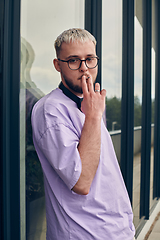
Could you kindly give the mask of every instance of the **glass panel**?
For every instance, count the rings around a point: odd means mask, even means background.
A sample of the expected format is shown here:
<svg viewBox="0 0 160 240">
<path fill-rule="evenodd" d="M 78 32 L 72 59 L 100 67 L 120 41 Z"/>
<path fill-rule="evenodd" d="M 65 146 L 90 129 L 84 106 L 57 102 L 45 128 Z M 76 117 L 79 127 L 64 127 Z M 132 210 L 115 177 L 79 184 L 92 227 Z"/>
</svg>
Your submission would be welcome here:
<svg viewBox="0 0 160 240">
<path fill-rule="evenodd" d="M 21 141 L 21 184 L 22 206 L 21 212 L 22 218 L 22 238 L 23 240 L 26 233 L 26 240 L 46 239 L 46 230 L 45 209 L 44 200 L 43 177 L 41 167 L 32 142 L 31 113 L 33 106 L 37 100 L 58 86 L 61 78 L 54 68 L 52 62 L 55 57 L 55 52 L 53 47 L 55 39 L 63 30 L 74 27 L 79 27 L 84 28 L 84 0 L 61 0 L 57 1 L 52 0 L 42 1 L 35 0 L 31 1 L 22 0 L 21 5 L 21 88 L 20 95 L 21 103 L 20 101 L 21 115 L 20 113 L 21 123 L 20 135 Z M 26 218 L 27 226 L 25 231 L 25 207 L 24 203 L 25 189 L 26 187 L 26 204 L 27 214 Z M 26 186 L 25 183 L 25 174 L 26 176 Z"/>
<path fill-rule="evenodd" d="M 153 180 L 154 174 L 153 176 L 154 168 L 154 119 L 155 101 L 155 59 L 156 55 L 155 50 L 155 23 L 154 19 L 155 15 L 155 1 L 153 0 L 152 3 L 152 58 L 151 79 L 151 84 L 152 89 L 151 94 L 152 106 L 151 111 L 152 109 L 151 116 L 151 157 L 150 174 L 150 209 L 151 209 L 154 203 L 153 194 Z"/>
<path fill-rule="evenodd" d="M 154 111 L 155 95 L 155 52 L 153 48 L 152 49 L 152 70 L 151 68 L 152 74 L 152 93 L 151 97 L 152 103 L 151 108 L 152 110 L 151 115 L 152 113 L 151 118 L 151 155 L 150 172 L 150 210 L 153 205 L 154 201 L 153 200 L 153 177 L 154 161 Z"/>
<path fill-rule="evenodd" d="M 134 50 L 135 48 L 134 57 L 134 152 L 133 173 L 133 203 L 134 223 L 135 227 L 137 227 L 139 223 L 140 219 L 140 190 L 141 168 L 141 122 L 142 100 L 142 55 L 143 45 L 142 47 L 143 39 L 142 17 L 142 1 L 135 1 L 135 22 L 134 20 L 135 28 L 135 43 Z"/>
<path fill-rule="evenodd" d="M 122 57 L 122 1 L 118 0 L 112 0 L 114 1 L 107 0 L 103 0 L 102 3 L 102 87 L 106 89 L 107 93 L 106 102 L 106 119 L 107 127 L 110 132 L 113 142 L 118 160 L 120 161 L 120 151 L 121 141 L 120 143 L 121 135 L 121 85 L 122 79 L 121 81 Z"/>
<path fill-rule="evenodd" d="M 25 215 L 26 203 L 25 198 L 26 194 L 25 193 L 26 189 L 25 184 L 25 162 L 26 152 L 25 148 L 26 144 L 26 107 L 25 108 L 26 102 L 26 94 L 25 83 L 25 79 L 21 77 L 20 88 L 20 218 L 22 219 L 21 224 L 21 239 L 25 239 L 25 232 L 26 226 Z"/>
</svg>

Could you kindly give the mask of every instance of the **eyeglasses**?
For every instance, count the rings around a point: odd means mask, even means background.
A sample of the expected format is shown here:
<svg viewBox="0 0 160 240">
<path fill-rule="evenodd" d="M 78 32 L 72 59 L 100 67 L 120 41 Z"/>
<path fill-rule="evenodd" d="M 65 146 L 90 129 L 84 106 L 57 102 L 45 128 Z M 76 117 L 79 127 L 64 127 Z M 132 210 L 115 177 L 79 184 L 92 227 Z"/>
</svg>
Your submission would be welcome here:
<svg viewBox="0 0 160 240">
<path fill-rule="evenodd" d="M 63 60 L 58 58 L 59 61 L 66 62 L 68 63 L 68 67 L 72 70 L 78 70 L 81 66 L 83 61 L 84 61 L 87 68 L 92 69 L 96 67 L 98 65 L 99 59 L 98 57 L 89 57 L 84 60 L 82 60 L 78 58 L 72 58 L 68 60 Z"/>
</svg>

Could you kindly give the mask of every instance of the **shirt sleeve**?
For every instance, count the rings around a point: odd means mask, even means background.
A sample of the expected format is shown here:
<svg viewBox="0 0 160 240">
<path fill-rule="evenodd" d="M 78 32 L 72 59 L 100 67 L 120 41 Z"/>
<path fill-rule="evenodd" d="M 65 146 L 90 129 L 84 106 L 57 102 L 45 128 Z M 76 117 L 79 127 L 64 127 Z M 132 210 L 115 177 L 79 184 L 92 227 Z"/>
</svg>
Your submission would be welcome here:
<svg viewBox="0 0 160 240">
<path fill-rule="evenodd" d="M 45 158 L 50 164 L 54 169 L 59 176 L 65 183 L 68 187 L 70 189 L 72 189 L 78 180 L 80 176 L 82 168 L 81 161 L 78 149 L 77 147 L 79 142 L 79 138 L 72 128 L 66 124 L 62 123 L 58 123 L 60 124 L 55 124 L 55 125 L 48 128 L 39 141 L 38 145 L 42 152 Z"/>
</svg>

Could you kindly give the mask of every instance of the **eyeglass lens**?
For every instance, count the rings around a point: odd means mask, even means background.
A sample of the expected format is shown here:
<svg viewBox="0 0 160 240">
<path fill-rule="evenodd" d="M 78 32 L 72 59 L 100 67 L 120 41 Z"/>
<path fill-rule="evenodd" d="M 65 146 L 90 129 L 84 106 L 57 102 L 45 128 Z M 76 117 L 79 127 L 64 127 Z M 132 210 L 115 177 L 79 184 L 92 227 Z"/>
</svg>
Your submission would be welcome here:
<svg viewBox="0 0 160 240">
<path fill-rule="evenodd" d="M 68 62 L 70 70 L 71 69 L 75 70 L 80 68 L 83 60 L 84 61 L 85 61 L 86 66 L 89 68 L 94 68 L 96 67 L 98 63 L 98 59 L 95 57 L 91 57 L 93 58 L 88 58 L 84 60 L 76 59 L 70 59 Z"/>
</svg>

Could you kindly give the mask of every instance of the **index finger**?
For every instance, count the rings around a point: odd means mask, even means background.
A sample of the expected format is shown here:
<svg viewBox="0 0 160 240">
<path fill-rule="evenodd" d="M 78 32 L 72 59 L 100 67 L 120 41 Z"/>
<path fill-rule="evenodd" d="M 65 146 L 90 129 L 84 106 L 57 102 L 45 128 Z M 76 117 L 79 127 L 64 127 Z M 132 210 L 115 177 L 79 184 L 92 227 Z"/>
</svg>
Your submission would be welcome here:
<svg viewBox="0 0 160 240">
<path fill-rule="evenodd" d="M 86 76 L 82 76 L 82 88 L 83 94 L 88 93 L 87 79 L 87 77 Z"/>
</svg>

